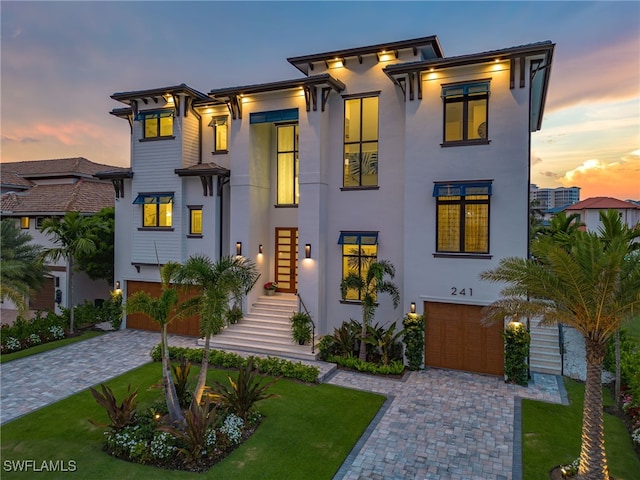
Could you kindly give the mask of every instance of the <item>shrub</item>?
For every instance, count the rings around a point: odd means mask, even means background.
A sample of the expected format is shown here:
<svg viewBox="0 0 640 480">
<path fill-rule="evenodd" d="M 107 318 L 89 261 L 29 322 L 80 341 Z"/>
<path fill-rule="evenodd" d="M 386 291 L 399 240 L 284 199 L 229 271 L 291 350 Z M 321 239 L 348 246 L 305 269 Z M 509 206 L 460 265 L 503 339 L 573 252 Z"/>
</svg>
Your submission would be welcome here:
<svg viewBox="0 0 640 480">
<path fill-rule="evenodd" d="M 118 404 L 117 400 L 110 387 L 101 383 L 102 394 L 90 386 L 89 389 L 92 395 L 100 406 L 105 409 L 112 424 L 105 424 L 89 420 L 93 424 L 97 426 L 109 426 L 113 431 L 117 432 L 132 424 L 136 410 L 137 405 L 136 398 L 138 393 L 137 389 L 131 392 L 129 384 L 126 395 L 122 402 Z"/>
<path fill-rule="evenodd" d="M 183 359 L 179 365 L 172 365 L 172 370 L 176 379 L 174 383 L 176 392 L 180 406 L 185 409 L 190 404 L 192 396 L 188 383 L 191 363 Z"/>
<path fill-rule="evenodd" d="M 403 335 L 403 341 L 406 346 L 406 356 L 409 370 L 419 370 L 423 363 L 425 339 L 425 319 L 424 315 L 411 314 L 407 314 L 403 321 L 404 330 Z"/>
<path fill-rule="evenodd" d="M 527 359 L 529 355 L 530 335 L 523 323 L 510 323 L 506 330 L 503 332 L 503 336 L 505 345 L 505 362 L 504 369 L 507 382 L 525 386 L 528 384 L 528 368 Z"/>
<path fill-rule="evenodd" d="M 401 375 L 404 371 L 404 365 L 402 361 L 398 360 L 393 360 L 387 365 L 379 364 L 371 362 L 365 362 L 356 357 L 352 356 L 345 357 L 339 356 L 331 356 L 327 361 L 335 363 L 342 367 L 365 373 L 387 375 Z"/>
<path fill-rule="evenodd" d="M 0 343 L 3 353 L 20 350 L 38 344 L 64 338 L 65 334 L 65 327 L 68 322 L 63 318 L 50 311 L 45 314 L 39 311 L 33 319 L 27 320 L 21 317 L 17 318 L 13 325 L 3 325 L 0 329 Z"/>
<path fill-rule="evenodd" d="M 290 317 L 291 329 L 291 335 L 293 340 L 301 345 L 308 343 L 312 340 L 312 331 L 311 318 L 306 312 L 296 312 Z"/>
<path fill-rule="evenodd" d="M 330 335 L 325 335 L 320 338 L 318 345 L 319 358 L 322 360 L 326 360 L 330 356 L 337 354 L 337 350 L 334 338 Z"/>
</svg>

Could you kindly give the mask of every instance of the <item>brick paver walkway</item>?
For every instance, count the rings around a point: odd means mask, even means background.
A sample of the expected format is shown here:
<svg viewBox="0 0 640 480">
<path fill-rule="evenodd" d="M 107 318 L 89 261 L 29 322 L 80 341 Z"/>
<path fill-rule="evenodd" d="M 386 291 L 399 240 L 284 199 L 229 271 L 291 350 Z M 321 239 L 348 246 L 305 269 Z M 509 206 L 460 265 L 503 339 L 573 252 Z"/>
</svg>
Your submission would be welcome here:
<svg viewBox="0 0 640 480">
<path fill-rule="evenodd" d="M 323 362 L 316 362 L 327 382 L 336 385 L 380 393 L 388 397 L 387 402 L 343 464 L 335 478 L 340 480 L 445 479 L 517 480 L 521 479 L 518 426 L 514 426 L 514 415 L 519 407 L 518 398 L 531 398 L 560 404 L 562 397 L 556 376 L 534 374 L 534 382 L 527 388 L 505 384 L 500 378 L 453 371 L 431 369 L 406 375 L 402 381 L 342 371 L 327 374 L 334 367 Z M 0 424 L 4 423 L 149 362 L 149 350 L 160 341 L 157 333 L 124 329 L 36 355 L 0 365 Z M 196 338 L 171 335 L 170 345 L 196 347 Z"/>
</svg>

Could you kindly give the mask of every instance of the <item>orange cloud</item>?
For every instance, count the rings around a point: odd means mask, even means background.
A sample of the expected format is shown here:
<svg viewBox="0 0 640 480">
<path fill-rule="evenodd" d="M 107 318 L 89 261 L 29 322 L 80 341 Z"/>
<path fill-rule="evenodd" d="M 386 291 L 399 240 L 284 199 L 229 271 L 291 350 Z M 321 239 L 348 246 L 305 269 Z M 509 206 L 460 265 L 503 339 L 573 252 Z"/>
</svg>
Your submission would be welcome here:
<svg viewBox="0 0 640 480">
<path fill-rule="evenodd" d="M 577 185 L 581 187 L 581 199 L 599 196 L 611 196 L 624 200 L 629 199 L 640 200 L 640 150 L 635 150 L 617 162 L 604 163 L 597 159 L 592 159 L 585 161 L 580 166 L 568 171 L 558 179 L 561 184 L 566 187 Z"/>
</svg>

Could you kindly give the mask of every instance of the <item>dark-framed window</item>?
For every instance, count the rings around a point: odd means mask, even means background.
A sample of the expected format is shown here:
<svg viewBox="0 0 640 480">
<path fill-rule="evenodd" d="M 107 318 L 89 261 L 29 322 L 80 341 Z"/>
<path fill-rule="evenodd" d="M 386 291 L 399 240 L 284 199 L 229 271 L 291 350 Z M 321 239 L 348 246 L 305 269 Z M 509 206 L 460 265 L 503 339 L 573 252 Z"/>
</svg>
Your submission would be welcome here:
<svg viewBox="0 0 640 480">
<path fill-rule="evenodd" d="M 171 110 L 163 110 L 140 112 L 135 119 L 143 122 L 143 139 L 173 138 L 173 124 L 174 112 L 172 108 Z"/>
<path fill-rule="evenodd" d="M 492 185 L 490 181 L 482 181 L 478 182 L 458 182 L 436 183 L 434 187 L 434 196 L 436 200 L 436 252 L 441 253 L 489 254 L 490 197 Z"/>
<path fill-rule="evenodd" d="M 297 123 L 295 124 L 276 125 L 277 137 L 277 205 L 299 205 L 299 127 Z"/>
<path fill-rule="evenodd" d="M 139 194 L 132 203 L 142 205 L 142 226 L 146 228 L 172 228 L 172 219 L 173 193 L 147 193 L 145 194 Z"/>
<path fill-rule="evenodd" d="M 42 227 L 42 225 L 46 217 L 39 216 L 37 217 L 36 218 L 36 227 L 39 231 Z"/>
<path fill-rule="evenodd" d="M 341 231 L 338 241 L 342 248 L 342 279 L 346 278 L 351 273 L 355 273 L 362 278 L 366 276 L 369 266 L 377 260 L 378 238 L 378 232 L 350 231 Z M 345 300 L 361 301 L 361 292 L 356 290 L 350 289 L 347 293 Z"/>
<path fill-rule="evenodd" d="M 471 83 L 448 85 L 443 86 L 442 95 L 444 107 L 443 122 L 443 146 L 447 146 L 463 144 L 488 144 L 488 115 L 489 81 L 479 81 Z"/>
<path fill-rule="evenodd" d="M 203 232 L 202 221 L 202 214 L 203 212 L 201 204 L 200 206 L 188 206 L 189 212 L 189 235 L 201 236 Z"/>
<path fill-rule="evenodd" d="M 344 98 L 344 144 L 343 187 L 370 187 L 378 185 L 378 178 L 379 100 L 377 95 L 352 98 Z"/>
<path fill-rule="evenodd" d="M 219 116 L 213 117 L 209 125 L 209 126 L 213 127 L 214 133 L 214 154 L 228 153 L 228 116 Z"/>
</svg>

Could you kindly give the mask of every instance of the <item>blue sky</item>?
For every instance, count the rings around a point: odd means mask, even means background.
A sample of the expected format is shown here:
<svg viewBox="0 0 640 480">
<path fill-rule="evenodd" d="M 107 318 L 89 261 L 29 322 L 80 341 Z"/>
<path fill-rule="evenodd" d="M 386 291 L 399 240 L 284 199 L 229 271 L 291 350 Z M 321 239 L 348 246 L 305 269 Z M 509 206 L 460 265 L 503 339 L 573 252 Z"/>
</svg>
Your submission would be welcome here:
<svg viewBox="0 0 640 480">
<path fill-rule="evenodd" d="M 532 181 L 543 187 L 582 186 L 582 199 L 601 194 L 623 199 L 640 199 L 640 2 L 254 2 L 1 2 L 1 93 L 2 162 L 80 156 L 101 163 L 125 166 L 129 163 L 129 126 L 107 112 L 120 105 L 108 97 L 115 92 L 152 88 L 184 83 L 205 93 L 214 88 L 298 78 L 301 74 L 285 60 L 290 57 L 437 34 L 446 56 L 473 53 L 547 40 L 557 43 L 542 132 L 534 133 L 532 145 Z"/>
</svg>

